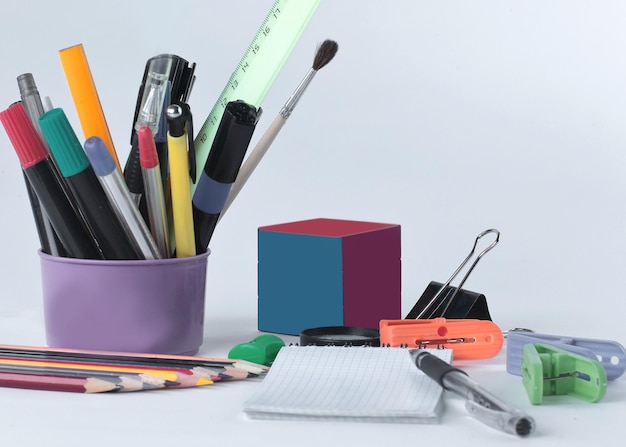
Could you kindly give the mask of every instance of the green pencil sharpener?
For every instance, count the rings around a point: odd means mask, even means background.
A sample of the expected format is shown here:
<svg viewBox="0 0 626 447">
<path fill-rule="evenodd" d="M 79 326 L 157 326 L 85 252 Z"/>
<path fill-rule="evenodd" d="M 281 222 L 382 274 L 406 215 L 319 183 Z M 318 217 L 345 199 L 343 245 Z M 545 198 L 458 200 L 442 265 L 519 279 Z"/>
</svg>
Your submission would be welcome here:
<svg viewBox="0 0 626 447">
<path fill-rule="evenodd" d="M 235 346 L 229 351 L 228 358 L 233 359 L 239 359 L 249 361 L 258 364 L 269 366 L 273 362 L 281 348 L 285 345 L 284 341 L 275 335 L 267 334 L 257 337 L 249 342 L 239 344 Z"/>
</svg>

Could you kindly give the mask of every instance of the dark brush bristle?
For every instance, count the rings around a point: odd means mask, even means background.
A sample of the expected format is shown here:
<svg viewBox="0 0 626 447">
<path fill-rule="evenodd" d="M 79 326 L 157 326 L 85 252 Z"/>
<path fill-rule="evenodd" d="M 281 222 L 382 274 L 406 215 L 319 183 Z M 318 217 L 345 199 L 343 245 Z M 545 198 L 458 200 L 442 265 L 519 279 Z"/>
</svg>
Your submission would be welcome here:
<svg viewBox="0 0 626 447">
<path fill-rule="evenodd" d="M 325 40 L 319 47 L 316 53 L 313 64 L 312 68 L 317 71 L 327 65 L 335 56 L 338 50 L 338 45 L 336 41 L 330 40 Z"/>
</svg>

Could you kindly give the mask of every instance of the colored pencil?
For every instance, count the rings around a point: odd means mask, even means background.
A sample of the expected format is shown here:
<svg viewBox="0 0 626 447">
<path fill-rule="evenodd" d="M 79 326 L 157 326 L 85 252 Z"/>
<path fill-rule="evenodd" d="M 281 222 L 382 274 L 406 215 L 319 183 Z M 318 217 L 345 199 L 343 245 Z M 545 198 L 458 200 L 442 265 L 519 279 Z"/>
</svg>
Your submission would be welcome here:
<svg viewBox="0 0 626 447">
<path fill-rule="evenodd" d="M 15 357 L 19 354 L 28 357 L 37 357 L 45 359 L 64 358 L 70 358 L 76 361 L 91 362 L 105 362 L 110 364 L 160 366 L 177 366 L 189 368 L 201 367 L 218 370 L 223 377 L 223 380 L 234 379 L 240 379 L 248 377 L 254 377 L 269 371 L 268 367 L 243 360 L 236 359 L 210 358 L 191 356 L 157 354 L 137 353 L 129 353 L 56 348 L 13 345 L 0 345 L 0 357 L 4 356 Z"/>
<path fill-rule="evenodd" d="M 178 375 L 176 379 L 170 379 L 182 383 L 188 383 L 191 378 L 201 378 L 213 381 L 244 379 L 248 377 L 248 372 L 240 369 L 209 365 L 195 366 L 188 364 L 170 364 L 143 362 L 130 359 L 124 360 L 97 358 L 90 358 L 88 354 L 80 357 L 59 354 L 51 355 L 27 353 L 16 353 L 8 354 L 0 351 L 0 367 L 9 362 L 14 365 L 16 361 L 31 362 L 40 362 L 42 366 L 46 365 L 50 367 L 65 367 L 64 363 L 77 364 L 82 367 L 74 369 L 87 369 L 90 365 L 94 370 L 103 371 L 123 372 L 130 373 L 129 368 L 133 369 L 135 373 L 139 371 L 148 374 L 148 368 L 152 371 L 157 370 L 171 375 L 173 373 Z"/>
<path fill-rule="evenodd" d="M 79 377 L 90 377 L 105 380 L 119 380 L 124 379 L 126 384 L 146 389 L 161 388 L 186 388 L 213 384 L 215 382 L 208 377 L 177 373 L 177 381 L 168 380 L 144 373 L 134 373 L 109 370 L 100 370 L 96 365 L 91 369 L 78 369 L 56 365 L 55 366 L 34 364 L 25 364 L 0 363 L 0 372 L 58 376 Z"/>
<path fill-rule="evenodd" d="M 0 387 L 70 392 L 83 393 L 126 392 L 156 389 L 157 385 L 151 385 L 131 380 L 130 378 L 120 377 L 118 381 L 110 378 L 60 376 L 33 374 L 29 374 L 6 372 L 0 372 Z"/>
<path fill-rule="evenodd" d="M 173 368 L 124 365 L 113 365 L 90 363 L 59 361 L 53 361 L 37 359 L 19 358 L 4 357 L 0 359 L 0 368 L 5 365 L 12 365 L 55 368 L 63 368 L 93 372 L 113 372 L 121 374 L 133 373 L 138 374 L 145 374 L 173 382 L 190 384 L 190 379 L 197 381 L 208 378 L 200 375 L 204 372 L 199 370 L 199 374 L 192 370 L 181 368 Z M 202 384 L 208 384 L 203 381 Z"/>
</svg>

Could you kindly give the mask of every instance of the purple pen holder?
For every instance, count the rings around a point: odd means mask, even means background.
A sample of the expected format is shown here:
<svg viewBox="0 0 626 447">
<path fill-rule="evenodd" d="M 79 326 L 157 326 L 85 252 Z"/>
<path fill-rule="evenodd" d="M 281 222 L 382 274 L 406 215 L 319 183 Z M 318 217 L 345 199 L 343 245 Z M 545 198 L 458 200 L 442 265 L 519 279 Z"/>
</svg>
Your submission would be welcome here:
<svg viewBox="0 0 626 447">
<path fill-rule="evenodd" d="M 196 353 L 202 344 L 203 340 L 206 274 L 209 252 L 192 257 L 157 260 L 125 261 L 110 261 L 90 260 L 50 256 L 40 251 L 45 323 L 47 343 L 50 347 L 111 351 L 190 355 Z"/>
</svg>

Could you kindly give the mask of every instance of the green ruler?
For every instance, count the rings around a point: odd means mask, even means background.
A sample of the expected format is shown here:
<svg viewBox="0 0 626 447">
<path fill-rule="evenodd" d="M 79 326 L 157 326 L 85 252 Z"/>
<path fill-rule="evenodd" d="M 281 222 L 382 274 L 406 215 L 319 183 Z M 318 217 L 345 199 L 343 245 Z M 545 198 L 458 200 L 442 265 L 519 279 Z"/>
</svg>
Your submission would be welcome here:
<svg viewBox="0 0 626 447">
<path fill-rule="evenodd" d="M 203 169 L 225 108 L 228 102 L 235 100 L 242 100 L 255 107 L 259 107 L 307 25 L 320 4 L 321 0 L 276 0 L 225 87 L 202 127 L 198 132 L 194 142 L 196 154 L 196 162 L 197 182 Z M 192 187 L 192 195 L 195 190 L 196 183 Z"/>
</svg>

